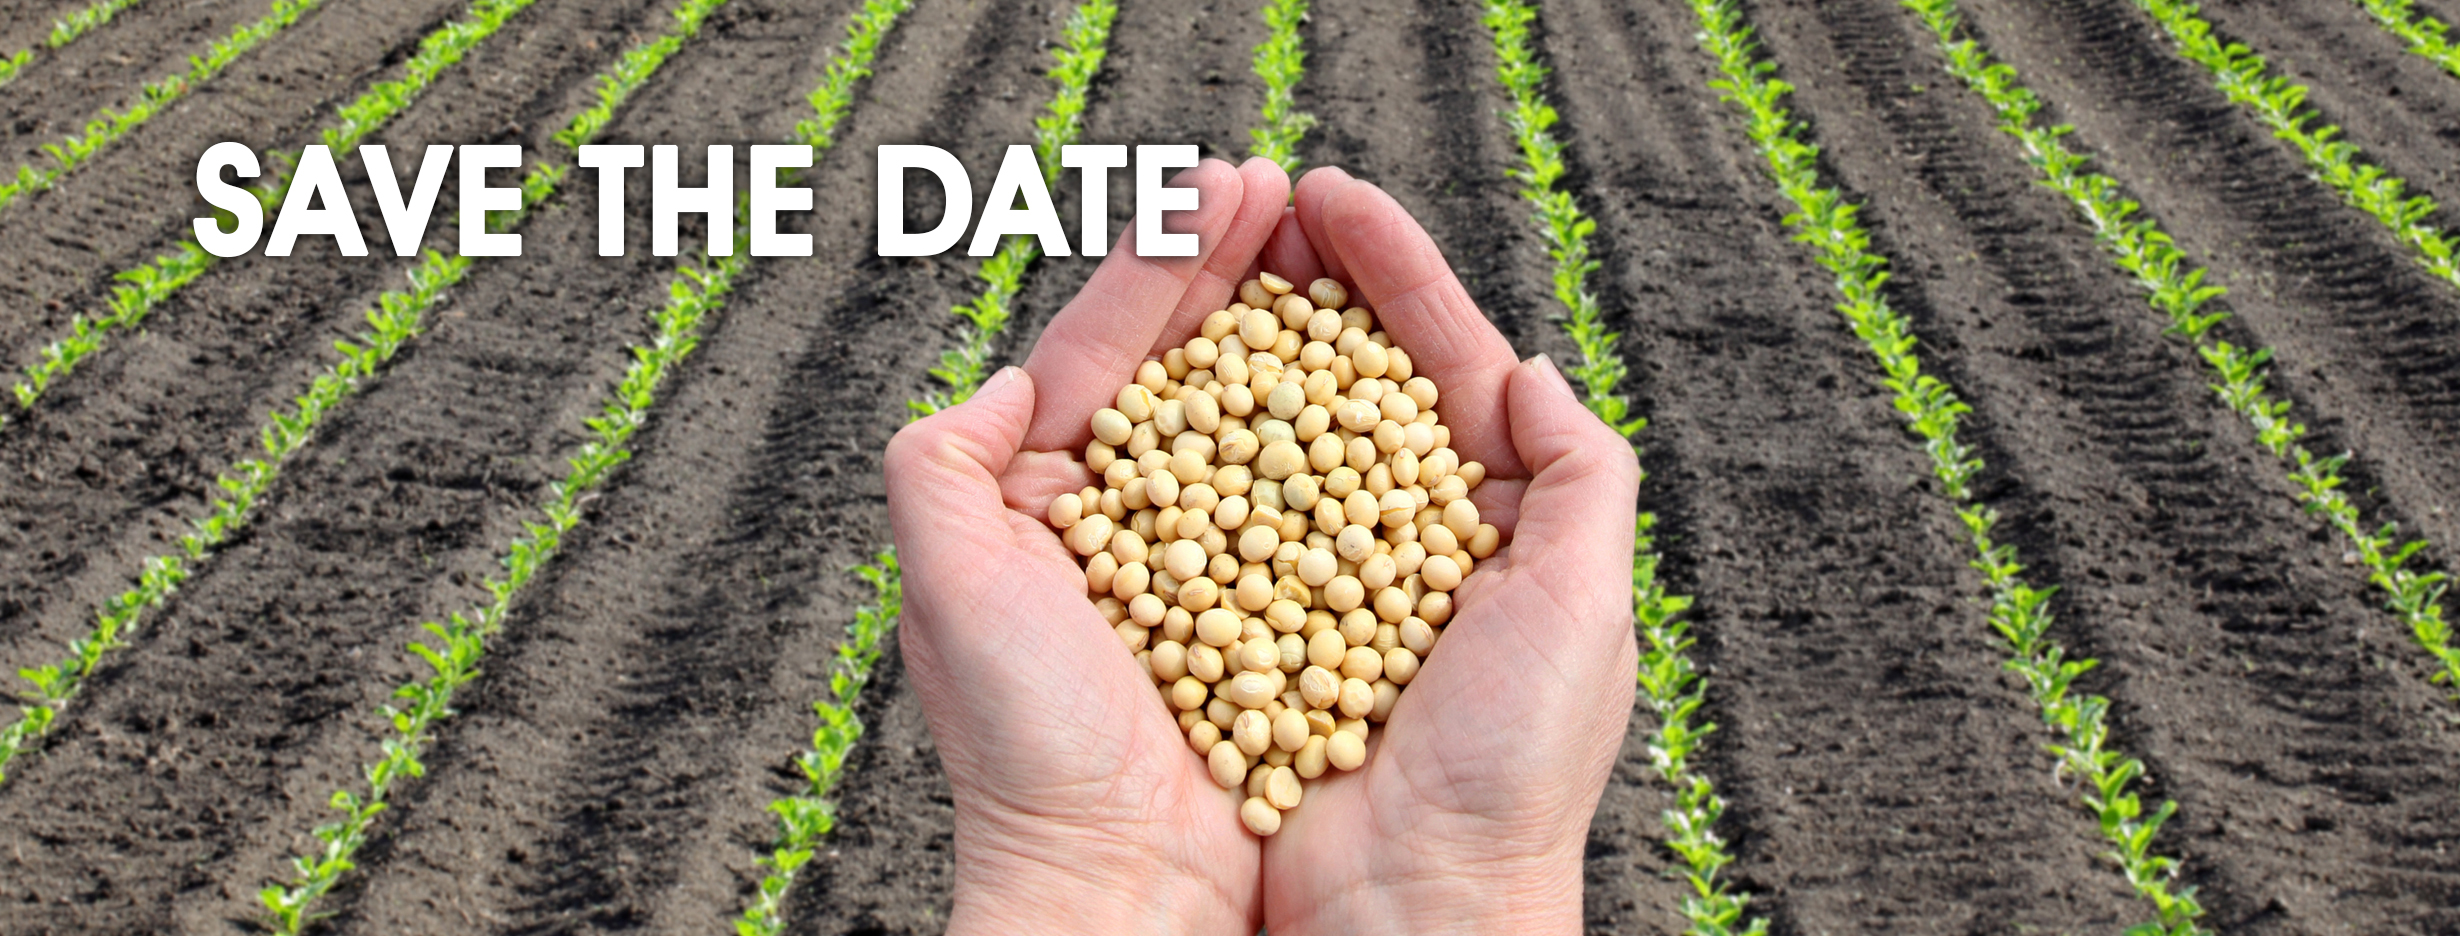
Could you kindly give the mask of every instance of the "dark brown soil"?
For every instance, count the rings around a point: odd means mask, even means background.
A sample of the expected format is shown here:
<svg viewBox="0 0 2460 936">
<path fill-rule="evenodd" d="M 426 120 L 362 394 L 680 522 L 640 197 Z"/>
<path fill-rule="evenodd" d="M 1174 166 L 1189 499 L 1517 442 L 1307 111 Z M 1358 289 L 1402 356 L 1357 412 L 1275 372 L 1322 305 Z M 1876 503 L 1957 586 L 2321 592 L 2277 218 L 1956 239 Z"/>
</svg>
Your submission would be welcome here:
<svg viewBox="0 0 2460 936">
<path fill-rule="evenodd" d="M 1669 579 L 1692 596 L 1717 732 L 1701 762 L 1726 797 L 1738 879 L 1783 934 L 2107 932 L 2144 920 L 1986 628 L 1969 547 L 1802 247 L 1711 80 L 1685 4 L 1550 3 L 1539 34 L 1581 204 L 1599 218 L 1597 290 L 1624 336 Z M 979 171 L 1030 134 L 1065 2 L 920 0 L 889 39 L 820 170 L 815 259 L 758 262 L 671 383 L 628 463 L 515 611 L 488 664 L 330 908 L 332 931 L 388 934 L 719 931 L 745 897 L 825 684 L 827 655 L 869 588 L 842 571 L 888 541 L 877 458 L 978 285 L 966 260 L 872 258 L 873 148 L 888 141 L 945 144 Z M 2297 510 L 2279 467 L 2210 396 L 2202 369 L 1941 64 L 1920 26 L 1891 0 L 1762 0 L 1748 8 L 1826 159 L 1897 265 L 1892 297 L 1974 409 L 1967 433 L 1991 465 L 1982 486 L 2041 583 L 2060 583 L 2060 639 L 2103 662 L 2086 687 L 2115 700 L 2115 737 L 2182 811 L 2162 837 L 2227 933 L 2460 932 L 2455 711 L 2333 536 Z M 376 705 L 417 670 L 400 649 L 428 621 L 474 603 L 497 550 L 538 503 L 674 271 L 671 259 L 595 257 L 594 184 L 580 176 L 525 228 L 526 257 L 482 262 L 420 338 L 292 463 L 254 525 L 156 616 L 0 794 L 0 933 L 238 932 L 377 739 Z M 2441 543 L 2460 533 L 2445 506 L 2460 480 L 2460 300 L 2172 54 L 2127 0 L 1972 1 L 1974 26 L 2232 294 L 2230 340 L 2268 345 L 2319 450 L 2350 449 L 2366 505 Z M 215 470 L 249 451 L 253 423 L 302 384 L 405 265 L 378 255 L 225 262 L 0 435 L 0 664 L 42 659 L 200 507 Z M 1383 183 L 1428 226 L 1480 302 L 1523 353 L 1573 354 L 1551 320 L 1547 259 L 1517 192 L 1490 42 L 1471 0 L 1374 0 L 1316 6 L 1299 104 L 1322 119 L 1300 154 Z M 63 187 L 1 211 L 0 340 L 23 359 L 115 270 L 172 242 L 196 207 L 179 198 L 196 151 L 237 126 L 251 142 L 296 144 L 457 5 L 338 0 Z M 836 832 L 789 907 L 795 933 L 934 933 L 948 913 L 952 813 L 932 742 L 892 651 L 859 711 L 870 728 L 849 763 Z M 2460 83 L 2405 55 L 2347 3 L 2216 3 L 2209 16 L 2315 86 L 2324 114 L 2427 193 L 2460 197 Z M 735 0 L 620 114 L 605 142 L 751 143 L 786 139 L 853 0 Z M 1243 156 L 1261 92 L 1248 61 L 1264 30 L 1251 3 L 1128 1 L 1085 122 L 1088 142 L 1200 142 L 1211 155 Z M 525 142 L 534 159 L 628 36 L 661 28 L 664 1 L 543 0 L 431 89 L 379 142 Z M 1657 816 L 1671 799 L 1647 765 L 1639 716 L 1589 840 L 1589 932 L 1682 932 Z M 0 90 L 0 106 L 74 117 L 100 66 L 135 48 L 170 58 L 188 33 L 260 8 L 155 0 Z M 1046 258 L 1028 277 L 999 357 L 1018 360 L 1093 264 Z"/>
</svg>

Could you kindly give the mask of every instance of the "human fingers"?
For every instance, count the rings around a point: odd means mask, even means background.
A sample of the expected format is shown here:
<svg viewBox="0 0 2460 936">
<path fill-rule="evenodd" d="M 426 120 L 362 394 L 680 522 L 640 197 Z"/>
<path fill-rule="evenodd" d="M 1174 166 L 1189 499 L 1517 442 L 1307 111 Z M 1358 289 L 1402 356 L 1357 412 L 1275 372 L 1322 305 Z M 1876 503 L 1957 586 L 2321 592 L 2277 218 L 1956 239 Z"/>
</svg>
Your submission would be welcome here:
<svg viewBox="0 0 2460 936">
<path fill-rule="evenodd" d="M 1296 284 L 1304 285 L 1326 275 L 1323 263 L 1299 221 L 1296 207 L 1285 207 L 1252 272 L 1270 271 Z"/>
<path fill-rule="evenodd" d="M 1147 353 L 1157 356 L 1197 335 L 1205 315 L 1228 306 L 1238 285 L 1257 265 L 1257 256 L 1274 234 L 1289 199 L 1290 183 L 1285 171 L 1271 160 L 1254 156 L 1240 166 L 1238 172 L 1244 184 L 1241 201 L 1227 233 L 1170 317 L 1160 339 Z"/>
<path fill-rule="evenodd" d="M 1368 301 L 1379 323 L 1396 345 L 1407 349 L 1414 370 L 1443 389 L 1442 419 L 1451 429 L 1451 447 L 1465 459 L 1483 462 L 1494 477 L 1527 477 L 1527 468 L 1512 445 L 1505 409 L 1504 382 L 1519 362 L 1507 340 L 1492 326 L 1457 279 L 1430 236 L 1391 195 L 1369 183 L 1350 179 L 1329 190 L 1304 191 L 1298 214 L 1320 254 L 1336 256 L 1348 280 Z M 1324 173 L 1310 173 L 1311 182 Z"/>
<path fill-rule="evenodd" d="M 1037 339 L 1024 367 L 1037 378 L 1035 417 L 1023 443 L 1027 449 L 1046 451 L 1080 448 L 1091 435 L 1086 420 L 1128 382 L 1172 316 L 1206 268 L 1242 208 L 1245 182 L 1240 172 L 1221 160 L 1206 160 L 1172 178 L 1175 186 L 1196 188 L 1199 208 L 1180 217 L 1166 216 L 1165 225 L 1173 231 L 1198 234 L 1198 253 L 1191 257 L 1137 257 L 1134 228 L 1131 224 L 1083 288 L 1053 319 Z"/>
</svg>

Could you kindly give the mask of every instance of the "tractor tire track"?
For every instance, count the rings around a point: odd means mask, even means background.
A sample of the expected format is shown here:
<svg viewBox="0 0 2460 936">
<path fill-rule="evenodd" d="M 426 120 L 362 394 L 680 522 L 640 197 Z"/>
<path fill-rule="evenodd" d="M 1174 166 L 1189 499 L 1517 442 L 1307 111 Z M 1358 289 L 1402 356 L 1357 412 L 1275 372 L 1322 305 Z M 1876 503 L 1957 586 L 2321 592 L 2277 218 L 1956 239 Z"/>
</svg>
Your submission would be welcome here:
<svg viewBox="0 0 2460 936">
<path fill-rule="evenodd" d="M 370 257 L 342 258 L 327 238 L 307 239 L 292 258 L 249 255 L 225 261 L 156 310 L 147 333 L 127 336 L 0 437 L 0 507 L 11 520 L 0 545 L 0 661 L 11 669 L 56 656 L 58 644 L 90 627 L 92 607 L 129 586 L 145 557 L 169 551 L 217 489 L 214 473 L 261 450 L 255 428 L 274 407 L 286 405 L 333 356 L 331 344 L 365 328 L 362 315 L 415 261 L 395 256 L 381 228 L 370 236 Z M 614 58 L 624 33 L 654 28 L 666 5 L 649 0 L 612 4 L 549 0 L 525 12 L 437 81 L 427 95 L 369 142 L 387 144 L 401 164 L 415 161 L 429 143 L 514 142 L 523 127 L 538 128 L 581 106 L 590 74 Z M 452 250 L 458 186 L 446 185 L 437 197 L 426 245 Z M 375 204 L 355 159 L 345 176 L 357 205 Z"/>
<path fill-rule="evenodd" d="M 1898 254 L 1901 285 L 1918 274 L 1930 308 L 1915 312 L 1932 347 L 1959 351 L 1959 383 L 1993 446 L 1987 496 L 2009 519 L 2003 527 L 2043 580 L 2068 585 L 2062 605 L 2069 648 L 2106 663 L 2085 685 L 2116 700 L 2118 744 L 2150 765 L 2153 796 L 2178 799 L 2182 813 L 2163 833 L 2222 931 L 2291 933 L 2430 929 L 2460 891 L 2460 865 L 2408 853 L 2416 837 L 2460 838 L 2460 810 L 2449 805 L 2444 780 L 2460 763 L 2460 735 L 2432 724 L 2444 701 L 2407 669 L 2378 666 L 2408 649 L 2361 576 L 2339 564 L 2339 544 L 2286 497 L 2279 466 L 2211 395 L 2201 361 L 2160 334 L 2164 324 L 2055 197 L 2041 191 L 1981 99 L 1953 88 L 1920 90 L 1939 64 L 1926 32 L 1894 2 L 1787 4 L 1796 15 L 1768 14 L 1764 34 L 1787 61 L 1821 63 L 1834 77 L 1797 93 L 1801 108 L 1816 114 L 1839 180 L 1870 195 L 1868 219 L 1883 236 L 1909 241 Z M 2059 806 L 2082 824 L 2090 818 L 2070 803 Z"/>
<path fill-rule="evenodd" d="M 0 900 L 20 906 L 0 921 L 0 933 L 224 931 L 259 919 L 255 888 L 286 873 L 286 856 L 313 843 L 303 833 L 331 816 L 325 799 L 372 756 L 380 703 L 422 668 L 402 648 L 425 635 L 417 625 L 474 603 L 500 543 L 511 537 L 557 477 L 575 433 L 628 363 L 625 346 L 645 336 L 640 311 L 662 302 L 673 262 L 638 251 L 623 259 L 597 258 L 594 191 L 576 174 L 563 209 L 540 212 L 523 231 L 524 257 L 480 265 L 433 316 L 429 331 L 295 460 L 253 524 L 165 607 L 146 637 L 105 668 L 43 752 L 0 789 Z M 694 136 L 706 106 L 620 112 L 610 133 L 630 139 Z M 694 61 L 729 43 L 742 17 L 721 11 L 671 65 Z M 555 125 L 533 120 L 521 136 L 536 161 Z M 634 197 L 633 231 L 646 226 L 647 199 Z M 556 270 L 589 270 L 586 276 L 556 278 Z"/>
</svg>

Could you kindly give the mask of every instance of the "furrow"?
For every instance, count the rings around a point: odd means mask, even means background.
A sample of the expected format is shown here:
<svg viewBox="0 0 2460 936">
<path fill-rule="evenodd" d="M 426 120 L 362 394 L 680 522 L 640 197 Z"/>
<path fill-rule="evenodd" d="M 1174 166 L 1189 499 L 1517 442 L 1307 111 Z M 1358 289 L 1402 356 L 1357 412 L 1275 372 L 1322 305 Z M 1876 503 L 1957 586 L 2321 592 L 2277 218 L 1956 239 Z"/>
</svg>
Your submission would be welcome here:
<svg viewBox="0 0 2460 936">
<path fill-rule="evenodd" d="M 1801 141 L 1805 128 L 1783 110 L 1790 86 L 1769 76 L 1777 66 L 1761 58 L 1734 0 L 1693 0 L 1703 30 L 1698 40 L 1726 76 L 1718 90 L 1743 112 L 1747 134 L 1767 160 L 1773 181 L 1797 209 L 1789 222 L 1837 279 L 1841 313 L 1880 363 L 1896 404 L 1931 460 L 1931 473 L 1960 518 L 1991 589 L 1989 623 L 2007 643 L 2008 667 L 2023 676 L 2056 742 L 2049 745 L 2060 766 L 2091 784 L 2083 802 L 2096 815 L 2129 884 L 2152 906 L 2159 933 L 2200 933 L 2196 920 L 2204 913 L 2191 887 L 2173 887 L 2178 861 L 2152 849 L 2154 836 L 2176 811 L 2174 801 L 2148 808 L 2133 788 L 2144 764 L 2110 748 L 2109 700 L 2076 691 L 2074 680 L 2092 667 L 2092 661 L 2072 659 L 2047 633 L 2053 622 L 2047 603 L 2055 589 L 2037 589 L 2026 580 L 2014 546 L 1994 539 L 1999 517 L 1988 496 L 1971 490 L 1983 463 L 1957 435 L 1964 416 L 1972 412 L 1946 381 L 1926 373 L 1915 352 L 1910 320 L 1892 308 L 1881 287 L 1890 261 L 1877 250 L 1859 218 L 1862 209 L 1823 179 L 1817 149 Z"/>
<path fill-rule="evenodd" d="M 32 63 L 38 53 L 58 49 L 107 24 L 120 12 L 145 1 L 143 0 L 97 0 L 89 5 L 72 12 L 67 16 L 55 21 L 52 30 L 39 45 L 21 49 L 0 59 L 0 87 L 12 82 L 21 71 Z"/>
<path fill-rule="evenodd" d="M 38 362 L 27 366 L 11 389 L 20 410 L 32 408 L 52 383 L 69 374 L 81 359 L 99 350 L 107 333 L 139 327 L 156 306 L 212 268 L 218 259 L 189 238 L 181 240 L 172 252 L 113 275 L 114 286 L 107 312 L 90 317 L 81 313 L 72 319 L 68 331 L 42 346 Z M 379 83 L 338 111 L 338 120 L 321 130 L 321 139 L 336 161 L 350 153 L 371 133 L 384 126 L 419 97 L 441 72 L 451 67 L 535 0 L 480 0 L 472 5 L 466 18 L 446 24 L 420 40 L 417 54 L 404 64 L 399 78 Z M 271 216 L 283 204 L 298 156 L 297 152 L 268 154 L 272 178 L 253 193 L 265 215 Z M 0 428 L 8 423 L 6 414 L 0 414 Z"/>
<path fill-rule="evenodd" d="M 1697 934 L 1765 933 L 1766 918 L 1745 918 L 1752 896 L 1719 876 L 1735 859 L 1715 825 L 1727 807 L 1711 780 L 1695 767 L 1691 756 L 1717 725 L 1697 718 L 1709 688 L 1691 654 L 1690 621 L 1679 618 L 1693 603 L 1690 597 L 1669 593 L 1659 578 L 1653 531 L 1657 517 L 1645 511 L 1637 515 L 1632 575 L 1634 614 L 1642 646 L 1637 674 L 1638 698 L 1655 719 L 1644 744 L 1659 778 L 1675 791 L 1675 807 L 1665 813 L 1664 846 L 1683 861 L 1683 874 L 1696 895 L 1678 908 Z M 1552 275 L 1555 297 L 1564 307 L 1560 326 L 1579 351 L 1579 360 L 1567 370 L 1588 408 L 1628 440 L 1645 428 L 1647 419 L 1634 415 L 1620 388 L 1629 372 L 1587 276 L 1603 264 L 1592 258 L 1589 242 L 1597 221 L 1582 212 L 1576 195 L 1558 186 L 1568 171 L 1564 146 L 1550 131 L 1560 117 L 1542 90 L 1552 70 L 1538 60 L 1529 37 L 1539 9 L 1523 0 L 1489 0 L 1483 22 L 1493 34 L 1499 82 L 1512 102 L 1507 120 L 1522 158 L 1506 175 L 1519 183 L 1554 264 Z"/>
</svg>

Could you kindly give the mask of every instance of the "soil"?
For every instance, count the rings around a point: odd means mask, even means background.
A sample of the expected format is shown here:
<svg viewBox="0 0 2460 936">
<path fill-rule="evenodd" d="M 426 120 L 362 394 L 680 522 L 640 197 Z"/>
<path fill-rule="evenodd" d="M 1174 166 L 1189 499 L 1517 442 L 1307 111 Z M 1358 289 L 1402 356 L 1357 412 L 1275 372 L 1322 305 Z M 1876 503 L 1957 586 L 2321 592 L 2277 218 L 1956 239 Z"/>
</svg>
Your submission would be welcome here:
<svg viewBox="0 0 2460 936">
<path fill-rule="evenodd" d="M 2114 931 L 2145 919 L 1985 625 L 1969 545 L 1785 215 L 1712 81 L 1685 4 L 1549 3 L 1538 33 L 1577 197 L 1599 223 L 1592 283 L 1623 336 L 1669 582 L 1690 596 L 1717 724 L 1700 763 L 1725 798 L 1736 880 L 1783 934 Z M 963 258 L 873 258 L 874 147 L 928 141 L 981 168 L 1028 138 L 1066 2 L 919 0 L 888 40 L 820 169 L 815 259 L 756 263 L 675 375 L 624 465 L 515 613 L 330 910 L 339 933 L 709 932 L 742 905 L 825 686 L 829 653 L 869 588 L 843 571 L 889 541 L 878 457 L 978 285 Z M 2181 807 L 2160 838 L 2223 932 L 2460 932 L 2459 714 L 2335 537 L 2292 502 L 2282 469 L 2212 397 L 2202 367 L 1942 65 L 1921 25 L 1890 0 L 1760 0 L 1746 7 L 1824 158 L 1895 264 L 1890 296 L 1974 411 L 1965 432 L 1990 465 L 1980 486 L 2038 582 L 2060 584 L 2058 639 L 2103 663 L 2082 686 L 2114 701 L 2113 744 L 2145 761 L 2150 795 Z M 595 183 L 579 175 L 524 227 L 525 257 L 481 262 L 417 339 L 291 462 L 253 524 L 156 613 L 0 791 L 0 934 L 240 931 L 379 738 L 377 706 L 418 668 L 401 650 L 426 622 L 468 607 L 646 329 L 675 261 L 595 256 Z M 2230 292 L 2227 339 L 2277 349 L 2276 381 L 2326 452 L 2346 450 L 2369 513 L 2446 544 L 2460 478 L 2460 290 L 2436 281 L 2181 59 L 2128 0 L 1968 0 L 1972 28 Z M 407 264 L 375 233 L 370 256 L 224 262 L 0 431 L 0 664 L 43 661 L 194 514 L 265 411 L 293 395 Z M 1364 0 L 1315 8 L 1298 105 L 1322 118 L 1299 152 L 1383 184 L 1430 229 L 1475 297 L 1522 354 L 1574 352 L 1550 319 L 1549 261 L 1520 200 L 1489 37 L 1471 0 Z M 125 267 L 176 242 L 191 215 L 186 160 L 222 137 L 296 146 L 458 5 L 334 0 L 62 185 L 0 211 L 0 346 L 20 364 Z M 794 933 L 935 933 L 949 913 L 952 807 L 930 735 L 892 647 L 859 710 L 868 727 L 839 788 L 839 825 L 788 906 Z M 2460 82 L 2403 52 L 2351 3 L 2214 2 L 2205 15 L 2314 88 L 2317 108 L 2420 193 L 2460 199 Z M 787 139 L 854 0 L 733 0 L 621 111 L 601 142 L 752 143 Z M 664 0 L 538 0 L 376 137 L 400 153 L 434 142 L 519 142 L 537 159 L 627 39 L 664 27 Z M 1199 142 L 1210 155 L 1243 156 L 1261 93 L 1248 59 L 1265 32 L 1252 3 L 1127 1 L 1086 117 L 1087 142 Z M 2 153 L 52 136 L 262 6 L 152 0 L 0 88 Z M 1588 932 L 1681 933 L 1658 817 L 1672 799 L 1648 765 L 1638 714 L 1588 842 Z M 996 356 L 1016 361 L 1093 266 L 1071 257 L 1035 266 Z M 36 36 L 53 3 L 0 10 L 0 36 Z M 647 225 L 645 181 L 633 180 L 631 229 Z"/>
</svg>

